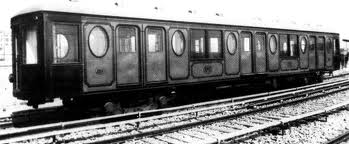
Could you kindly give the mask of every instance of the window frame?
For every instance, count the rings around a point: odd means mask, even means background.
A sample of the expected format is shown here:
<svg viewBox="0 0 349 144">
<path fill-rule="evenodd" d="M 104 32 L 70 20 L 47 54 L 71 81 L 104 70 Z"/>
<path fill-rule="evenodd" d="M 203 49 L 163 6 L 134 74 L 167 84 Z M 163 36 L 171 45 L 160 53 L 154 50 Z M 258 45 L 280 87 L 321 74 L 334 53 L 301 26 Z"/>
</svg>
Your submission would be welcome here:
<svg viewBox="0 0 349 144">
<path fill-rule="evenodd" d="M 174 54 L 179 57 L 183 55 L 185 53 L 186 47 L 186 40 L 184 35 L 182 31 L 180 30 L 175 30 L 172 35 L 171 40 L 171 47 Z M 182 38 L 183 46 L 183 47 L 181 51 L 182 51 L 179 55 L 175 50 L 174 46 L 173 45 L 174 37 L 177 32 Z"/>
<path fill-rule="evenodd" d="M 253 41 L 254 49 L 255 52 L 266 51 L 267 35 L 263 32 L 256 32 L 253 37 Z M 263 39 L 263 44 L 259 45 L 262 47 L 260 51 L 258 48 L 258 41 L 259 43 L 258 37 L 262 37 L 263 38 L 262 41 Z"/>
<path fill-rule="evenodd" d="M 76 57 L 73 59 L 77 59 L 75 61 L 61 62 L 55 62 L 54 52 L 53 51 L 51 52 L 52 56 L 51 55 L 52 61 L 51 63 L 54 65 L 69 64 L 81 63 L 81 56 L 80 51 L 81 53 L 80 42 L 80 34 L 79 32 L 81 28 L 79 24 L 75 23 L 61 22 L 54 22 L 52 25 L 52 36 L 56 36 L 53 34 L 61 34 L 65 36 L 67 40 L 69 49 L 67 52 L 67 55 L 65 57 L 59 58 L 57 59 L 63 59 L 69 56 L 69 52 L 71 51 L 75 51 L 76 53 L 74 57 Z M 76 50 L 71 48 L 69 42 L 69 38 L 65 35 L 61 33 L 57 33 L 55 28 L 56 28 L 57 25 L 72 26 L 77 28 L 76 31 Z M 54 46 L 56 41 L 52 37 L 52 46 Z M 54 47 L 51 49 L 54 50 Z"/>
<path fill-rule="evenodd" d="M 312 35 L 312 36 L 309 37 L 309 51 L 316 51 L 317 47 L 317 37 Z M 312 44 L 314 45 L 313 48 L 311 44 L 312 38 L 314 43 Z"/>
<path fill-rule="evenodd" d="M 298 38 L 299 40 L 299 35 L 295 34 L 291 34 L 281 33 L 283 34 L 279 34 L 280 50 L 279 49 L 280 55 L 279 53 L 280 57 L 285 58 L 298 58 L 300 54 L 299 51 L 299 43 Z M 291 55 L 292 48 L 291 45 L 291 41 L 294 40 L 295 40 L 295 44 L 293 45 L 296 47 L 293 47 L 294 53 L 293 51 L 294 55 L 292 57 Z M 286 42 L 287 49 L 285 53 L 283 50 L 284 50 L 284 43 L 281 42 Z"/>
<path fill-rule="evenodd" d="M 91 53 L 94 57 L 98 58 L 102 58 L 107 54 L 110 47 L 109 42 L 110 44 L 110 39 L 107 31 L 104 27 L 100 25 L 97 25 L 93 27 L 90 31 L 88 35 L 88 46 Z M 106 48 L 103 54 L 99 56 L 95 54 L 91 47 L 90 42 L 90 38 L 91 34 L 95 28 L 100 28 L 104 33 L 106 37 Z"/>
<path fill-rule="evenodd" d="M 190 29 L 190 60 L 192 61 L 211 60 L 221 60 L 224 58 L 223 53 L 223 42 L 224 44 L 223 38 L 223 34 L 222 30 L 216 29 L 206 29 L 192 28 L 194 29 Z M 193 33 L 195 31 L 199 31 L 203 32 L 203 54 L 200 54 L 200 57 L 195 51 L 195 45 Z M 218 52 L 216 55 L 212 55 L 214 54 L 210 52 L 211 48 L 211 45 L 209 41 L 211 37 L 210 32 L 217 32 L 219 33 L 215 35 L 219 35 L 218 46 Z"/>
<path fill-rule="evenodd" d="M 115 37 L 117 44 L 116 43 L 117 49 L 117 53 L 121 54 L 136 53 L 138 52 L 139 46 L 139 30 L 138 26 L 134 25 L 118 25 L 115 31 L 115 33 L 117 37 Z M 120 28 L 134 28 L 135 30 L 135 52 L 121 52 L 120 49 L 121 48 L 120 43 L 121 45 L 120 41 L 120 37 L 119 32 Z"/>
<path fill-rule="evenodd" d="M 226 39 L 227 50 L 230 55 L 235 55 L 235 54 L 237 51 L 238 45 L 238 41 L 237 37 L 234 32 L 229 32 Z M 229 40 L 229 36 L 231 36 L 232 34 L 234 41 L 235 39 L 235 46 L 233 52 L 231 52 L 231 49 L 230 51 L 228 40 Z"/>
<path fill-rule="evenodd" d="M 218 30 L 206 30 L 206 34 L 207 36 L 206 40 L 208 48 L 206 51 L 207 52 L 206 56 L 207 54 L 206 58 L 211 59 L 222 59 L 223 57 L 222 39 L 222 31 Z M 218 36 L 218 39 L 217 43 L 218 47 L 217 47 L 218 52 L 217 53 L 215 52 L 210 51 L 212 50 L 211 45 L 212 47 L 211 42 L 211 38 L 217 38 L 216 36 Z"/>
<path fill-rule="evenodd" d="M 271 53 L 271 54 L 275 55 L 278 50 L 278 42 L 277 35 L 276 37 L 274 33 L 273 35 L 271 35 L 268 42 L 269 50 Z M 274 42 L 275 47 L 274 51 L 272 50 L 271 43 L 272 38 L 274 38 L 275 41 Z"/>
<path fill-rule="evenodd" d="M 300 53 L 299 55 L 299 43 L 298 38 L 299 40 L 299 35 L 295 34 L 289 34 L 288 37 L 289 48 L 290 52 L 289 53 L 289 57 L 299 57 Z M 292 49 L 291 51 L 292 47 L 291 42 L 293 40 L 295 41 L 294 48 L 293 46 L 294 51 L 293 52 L 294 54 L 295 55 L 291 56 Z"/>
<path fill-rule="evenodd" d="M 301 36 L 300 41 L 300 47 L 302 54 L 305 54 L 307 50 L 308 45 L 308 41 L 306 37 L 305 36 Z M 302 41 L 303 39 L 305 43 L 304 46 L 304 51 L 302 48 L 303 44 L 302 46 Z"/>
<path fill-rule="evenodd" d="M 153 54 L 157 53 L 161 53 L 164 52 L 166 48 L 165 41 L 166 38 L 165 37 L 166 32 L 165 31 L 162 27 L 155 27 L 151 26 L 153 27 L 148 27 L 146 28 L 145 37 L 145 49 L 146 53 L 150 53 L 148 54 L 155 53 Z M 161 47 L 160 51 L 155 51 L 153 52 L 149 51 L 149 45 L 148 47 L 149 41 L 148 43 L 149 38 L 148 40 L 149 31 L 153 29 L 162 31 L 161 32 Z"/>
<path fill-rule="evenodd" d="M 289 57 L 289 50 L 290 52 L 289 48 L 290 50 L 289 42 L 289 38 L 288 34 L 279 34 L 279 41 L 280 45 L 279 54 L 280 57 Z M 287 47 L 285 52 L 284 53 L 284 48 L 285 42 Z"/>
<path fill-rule="evenodd" d="M 316 42 L 316 47 L 317 51 L 321 51 L 325 52 L 326 50 L 325 51 L 326 47 L 326 40 L 325 36 L 319 36 L 315 38 L 317 39 Z M 322 39 L 322 43 L 321 47 L 322 48 L 318 47 L 318 44 L 320 47 L 320 42 Z"/>
<path fill-rule="evenodd" d="M 22 59 L 21 62 L 24 65 L 35 65 L 40 64 L 39 47 L 40 43 L 39 42 L 39 29 L 37 24 L 32 24 L 34 25 L 25 25 L 20 28 L 20 29 L 24 31 L 20 32 L 20 36 L 21 40 L 19 40 L 20 42 L 20 46 L 19 46 L 21 50 L 21 54 L 20 54 Z M 27 63 L 27 44 L 26 46 L 27 36 L 26 38 L 29 29 L 36 29 L 36 59 L 36 63 Z"/>
<path fill-rule="evenodd" d="M 333 41 L 332 38 L 326 38 L 325 41 L 326 39 L 325 44 L 325 51 L 331 53 L 333 52 L 330 52 L 334 49 L 332 47 L 333 45 L 332 46 Z M 328 42 L 326 45 L 327 40 Z M 327 46 L 328 44 L 328 48 Z"/>
<path fill-rule="evenodd" d="M 201 60 L 206 59 L 206 44 L 207 46 L 206 41 L 206 34 L 204 29 L 191 29 L 190 32 L 191 38 L 190 45 L 191 43 L 190 55 L 190 59 L 193 60 Z M 197 39 L 194 39 L 194 31 L 198 32 L 203 33 L 200 37 L 199 45 L 201 45 L 201 38 L 203 38 L 202 47 L 203 45 L 203 51 L 202 53 L 198 53 L 196 52 L 195 41 L 193 41 Z"/>
</svg>

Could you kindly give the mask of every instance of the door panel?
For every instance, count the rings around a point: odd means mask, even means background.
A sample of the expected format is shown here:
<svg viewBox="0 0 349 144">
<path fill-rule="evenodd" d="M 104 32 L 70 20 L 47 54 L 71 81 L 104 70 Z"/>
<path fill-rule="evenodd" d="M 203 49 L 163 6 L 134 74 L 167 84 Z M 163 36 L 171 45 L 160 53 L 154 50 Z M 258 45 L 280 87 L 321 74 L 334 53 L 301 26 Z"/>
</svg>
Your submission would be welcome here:
<svg viewBox="0 0 349 144">
<path fill-rule="evenodd" d="M 188 49 L 189 51 L 188 32 L 184 29 L 170 29 L 169 32 L 170 46 L 171 50 L 169 50 L 170 60 L 170 75 L 171 79 L 184 79 L 188 77 L 189 75 L 189 66 Z"/>
<path fill-rule="evenodd" d="M 82 64 L 79 63 L 79 36 L 78 38 L 79 32 L 79 24 L 52 23 L 52 33 L 49 34 L 52 35 L 52 49 L 50 52 L 53 58 L 50 69 L 51 89 L 55 97 L 69 97 L 78 95 L 81 89 L 81 84 L 82 76 L 81 72 L 82 68 Z"/>
<path fill-rule="evenodd" d="M 299 39 L 300 42 L 299 45 L 300 63 L 300 68 L 303 69 L 307 69 L 309 65 L 308 59 L 309 60 L 308 56 L 309 48 L 309 43 L 306 37 L 304 36 L 300 36 Z"/>
<path fill-rule="evenodd" d="M 326 45 L 325 49 L 326 53 L 325 51 L 326 56 L 325 54 L 326 62 L 326 68 L 330 69 L 332 68 L 333 60 L 333 46 L 332 42 L 333 42 L 329 37 L 326 41 Z"/>
<path fill-rule="evenodd" d="M 319 37 L 317 41 L 316 53 L 317 57 L 317 68 L 320 69 L 324 69 L 325 63 L 325 51 L 324 53 L 325 45 L 325 41 L 324 37 Z"/>
<path fill-rule="evenodd" d="M 268 37 L 268 51 L 267 49 L 268 55 L 268 69 L 270 72 L 274 71 L 278 71 L 279 67 L 279 45 L 278 47 L 279 41 L 278 36 L 275 34 L 269 34 Z"/>
<path fill-rule="evenodd" d="M 315 47 L 316 41 L 315 37 L 310 37 L 309 42 L 309 69 L 316 69 L 316 60 Z"/>
<path fill-rule="evenodd" d="M 17 60 L 18 58 L 17 64 L 19 68 L 18 73 L 19 71 L 19 78 L 18 76 L 19 83 L 19 87 L 22 91 L 26 91 L 30 93 L 37 92 L 38 87 L 39 88 L 37 84 L 41 84 L 40 82 L 42 79 L 42 71 L 40 70 L 39 59 L 38 33 L 38 30 L 36 26 L 32 26 L 34 27 L 23 27 L 22 30 L 23 30 L 20 35 L 18 47 L 18 55 Z"/>
<path fill-rule="evenodd" d="M 85 74 L 85 84 L 84 91 L 91 91 L 107 89 L 111 89 L 114 81 L 114 70 L 113 59 L 112 36 L 112 29 L 110 25 L 102 24 L 86 24 L 84 28 L 85 30 L 85 70 L 84 68 Z"/>
<path fill-rule="evenodd" d="M 117 81 L 118 85 L 133 84 L 140 84 L 140 75 L 139 54 L 139 30 L 137 27 L 133 26 L 121 26 L 117 28 L 116 36 L 117 34 L 117 47 L 116 49 L 117 53 L 117 57 L 116 61 L 117 65 Z"/>
<path fill-rule="evenodd" d="M 43 82 L 44 78 L 43 71 L 42 55 L 43 51 L 40 40 L 40 30 L 38 25 L 34 24 L 33 25 L 13 26 L 14 37 L 15 39 L 13 41 L 15 49 L 15 56 L 14 60 L 15 64 L 15 75 L 14 96 L 20 99 L 28 100 L 28 105 L 40 103 L 44 100 L 46 95 L 43 94 L 46 89 L 41 89 L 44 87 Z"/>
<path fill-rule="evenodd" d="M 224 53 L 225 63 L 225 70 L 227 74 L 238 74 L 240 69 L 239 63 L 240 65 L 239 58 L 240 51 L 238 47 L 239 43 L 238 38 L 238 33 L 236 32 L 227 32 L 225 33 L 226 41 L 225 45 L 226 49 L 226 52 Z"/>
<path fill-rule="evenodd" d="M 241 73 L 243 74 L 247 74 L 252 73 L 252 54 L 251 56 L 252 46 L 251 33 L 247 32 L 242 32 L 241 35 L 241 64 L 240 62 L 241 68 Z"/>
<path fill-rule="evenodd" d="M 153 27 L 155 28 L 147 28 L 146 31 L 146 38 L 145 36 L 146 44 L 146 81 L 149 82 L 158 82 L 165 81 L 166 79 L 166 71 L 165 46 L 165 36 L 164 38 L 165 33 L 163 29 L 161 28 L 157 28 Z"/>
<path fill-rule="evenodd" d="M 255 36 L 255 67 L 257 73 L 262 73 L 266 71 L 266 62 L 265 45 L 265 35 L 261 33 L 257 33 Z"/>
</svg>

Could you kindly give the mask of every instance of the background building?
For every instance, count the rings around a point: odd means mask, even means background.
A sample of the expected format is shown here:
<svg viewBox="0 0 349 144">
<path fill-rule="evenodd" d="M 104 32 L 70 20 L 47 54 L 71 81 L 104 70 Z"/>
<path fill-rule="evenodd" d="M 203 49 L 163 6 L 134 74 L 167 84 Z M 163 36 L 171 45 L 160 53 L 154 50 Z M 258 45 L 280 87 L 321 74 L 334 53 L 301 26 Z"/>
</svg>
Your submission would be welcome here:
<svg viewBox="0 0 349 144">
<path fill-rule="evenodd" d="M 11 53 L 12 55 L 11 42 L 11 34 L 10 32 L 0 31 L 0 66 L 10 66 L 12 63 L 12 58 Z"/>
</svg>

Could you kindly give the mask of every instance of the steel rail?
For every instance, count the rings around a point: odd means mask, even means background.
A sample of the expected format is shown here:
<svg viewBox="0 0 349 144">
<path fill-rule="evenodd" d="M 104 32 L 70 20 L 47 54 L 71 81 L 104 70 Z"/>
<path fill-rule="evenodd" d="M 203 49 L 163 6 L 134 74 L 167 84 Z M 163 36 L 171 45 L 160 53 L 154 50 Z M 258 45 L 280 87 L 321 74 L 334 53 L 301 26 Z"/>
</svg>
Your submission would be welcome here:
<svg viewBox="0 0 349 144">
<path fill-rule="evenodd" d="M 217 118 L 215 118 L 207 120 L 202 120 L 198 122 L 192 122 L 185 124 L 177 126 L 173 126 L 169 128 L 162 129 L 156 130 L 149 132 L 147 132 L 125 136 L 108 138 L 101 140 L 94 141 L 93 143 L 104 143 L 117 142 L 122 141 L 128 139 L 133 139 L 137 137 L 142 137 L 147 135 L 163 133 L 165 132 L 177 130 L 183 128 L 191 127 L 205 124 L 217 121 L 236 117 L 246 115 L 263 111 L 278 107 L 287 105 L 303 101 L 320 97 L 329 94 L 327 93 L 322 93 L 321 95 L 315 96 L 307 97 L 303 99 L 299 99 L 294 101 L 283 103 L 284 104 L 275 105 L 268 107 L 258 109 L 233 115 L 229 116 L 225 116 Z M 275 126 L 277 126 L 281 123 L 277 122 L 279 123 L 266 125 L 263 127 L 257 128 L 253 128 L 249 129 L 246 133 L 241 132 L 240 131 L 241 135 L 247 134 L 251 132 L 255 132 L 261 130 L 263 129 L 261 128 L 267 128 Z M 281 124 L 289 123 L 288 122 L 288 120 L 294 120 L 294 121 L 299 119 L 298 115 L 289 119 L 282 119 Z M 218 137 L 211 143 L 219 143 L 223 141 L 221 140 L 226 140 L 225 137 Z M 338 90 L 330 92 L 328 93 L 333 93 L 349 89 L 349 86 L 345 86 L 347 87 L 342 87 Z M 332 107 L 324 109 L 327 111 L 330 111 Z M 343 105 L 347 106 L 349 103 L 349 101 L 344 104 Z M 240 136 L 238 132 L 237 134 L 233 135 Z M 312 117 L 312 113 L 308 115 Z M 318 114 L 318 112 L 317 112 L 313 114 Z M 341 104 L 340 107 L 343 107 Z M 210 143 L 212 142 L 207 142 Z"/>
<path fill-rule="evenodd" d="M 261 125 L 257 127 L 247 128 L 249 129 L 244 129 L 243 131 L 239 131 L 234 133 L 231 133 L 220 136 L 216 138 L 219 141 L 213 141 L 207 142 L 208 144 L 215 143 L 220 143 L 223 141 L 225 141 L 231 139 L 251 133 L 256 132 L 270 128 L 286 124 L 292 122 L 307 118 L 309 117 L 318 115 L 328 113 L 337 109 L 345 107 L 349 105 L 349 101 L 348 101 L 328 107 L 315 111 L 298 115 L 288 118 L 284 118 L 280 120 L 275 121 Z"/>
<path fill-rule="evenodd" d="M 336 137 L 325 143 L 326 144 L 338 144 L 342 142 L 347 141 L 349 140 L 349 131 L 346 132 Z"/>
</svg>

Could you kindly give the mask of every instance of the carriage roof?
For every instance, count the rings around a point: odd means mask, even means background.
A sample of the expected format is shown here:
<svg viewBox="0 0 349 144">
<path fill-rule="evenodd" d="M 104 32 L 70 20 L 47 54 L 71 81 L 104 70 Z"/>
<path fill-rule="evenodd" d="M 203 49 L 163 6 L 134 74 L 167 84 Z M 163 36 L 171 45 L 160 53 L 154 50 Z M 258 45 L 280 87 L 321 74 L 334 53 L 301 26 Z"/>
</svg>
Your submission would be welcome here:
<svg viewBox="0 0 349 144">
<path fill-rule="evenodd" d="M 62 12 L 84 14 L 107 16 L 112 16 L 132 18 L 150 19 L 161 20 L 178 21 L 199 23 L 214 24 L 227 25 L 246 26 L 267 28 L 288 29 L 306 31 L 314 31 L 334 33 L 330 28 L 318 25 L 302 24 L 298 24 L 295 22 L 289 22 L 277 20 L 273 20 L 265 21 L 258 17 L 250 18 L 237 17 L 232 14 L 228 13 L 224 14 L 220 13 L 205 13 L 197 12 L 195 9 L 175 8 L 168 7 L 166 8 L 154 3 L 135 8 L 131 5 L 127 5 L 123 4 L 128 1 L 122 1 L 122 5 L 115 1 L 111 0 L 107 0 L 102 2 L 98 1 L 92 2 L 91 1 L 67 0 L 52 1 L 48 0 L 44 0 L 40 1 L 37 1 L 29 6 L 25 9 L 18 13 L 17 15 L 33 12 L 40 11 L 47 11 Z"/>
</svg>

